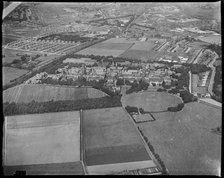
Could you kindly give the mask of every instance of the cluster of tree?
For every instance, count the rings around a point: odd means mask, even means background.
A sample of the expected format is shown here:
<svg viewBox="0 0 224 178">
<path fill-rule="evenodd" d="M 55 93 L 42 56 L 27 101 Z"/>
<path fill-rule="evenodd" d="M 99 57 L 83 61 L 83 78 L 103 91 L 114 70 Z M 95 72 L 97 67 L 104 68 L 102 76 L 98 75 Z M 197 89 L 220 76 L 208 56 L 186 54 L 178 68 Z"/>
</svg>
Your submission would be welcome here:
<svg viewBox="0 0 224 178">
<path fill-rule="evenodd" d="M 26 7 L 24 6 L 20 7 L 22 6 L 19 6 L 15 8 L 16 9 L 2 20 L 5 22 L 9 21 L 16 22 L 20 22 L 29 20 L 26 14 Z M 19 15 L 14 15 L 17 14 Z"/>
<path fill-rule="evenodd" d="M 131 106 L 126 106 L 125 108 L 129 114 L 134 112 L 135 113 L 141 112 L 139 113 L 143 114 L 146 112 L 141 108 L 137 109 L 139 108 Z"/>
<path fill-rule="evenodd" d="M 166 91 L 166 89 L 170 89 L 171 87 L 171 85 L 166 85 L 166 82 L 164 80 L 162 83 L 162 87 L 164 88 L 159 88 L 160 90 L 158 91 Z"/>
<path fill-rule="evenodd" d="M 157 91 L 159 92 L 163 92 L 168 91 L 166 89 L 162 88 L 158 88 Z"/>
<path fill-rule="evenodd" d="M 180 91 L 180 96 L 182 99 L 184 103 L 192 102 L 197 101 L 197 97 L 196 97 L 188 91 L 184 90 L 185 91 Z"/>
<path fill-rule="evenodd" d="M 189 84 L 189 74 L 186 72 L 182 72 L 184 73 L 180 73 L 182 74 L 178 76 L 179 75 L 172 74 L 172 77 L 178 80 L 176 81 L 172 80 L 171 85 L 172 86 L 179 90 L 180 89 L 184 89 L 185 86 L 187 88 Z M 163 88 L 168 89 L 171 87 L 168 86 Z"/>
<path fill-rule="evenodd" d="M 204 72 L 205 72 L 211 69 L 210 67 L 209 67 L 204 64 L 189 64 L 189 68 L 193 75 L 194 74 L 198 74 Z"/>
<path fill-rule="evenodd" d="M 141 79 L 138 83 L 136 80 L 135 80 L 131 86 L 131 88 L 126 91 L 126 94 L 131 94 L 129 93 L 137 92 L 143 90 L 147 90 L 149 85 L 148 83 Z"/>
<path fill-rule="evenodd" d="M 117 82 L 116 85 L 120 86 L 125 85 L 132 85 L 132 83 L 128 80 L 123 79 L 125 78 L 120 79 L 122 78 L 117 78 Z"/>
<path fill-rule="evenodd" d="M 53 34 L 39 38 L 37 39 L 40 40 L 50 40 L 59 39 L 63 41 L 70 41 L 79 42 L 83 43 L 91 40 L 95 40 L 98 38 L 93 38 L 93 39 L 89 37 L 83 37 L 79 35 L 76 33 L 70 32 L 65 33 Z"/>
<path fill-rule="evenodd" d="M 212 132 L 220 134 L 222 133 L 222 126 L 221 126 L 211 129 L 211 133 Z"/>
<path fill-rule="evenodd" d="M 184 103 L 181 103 L 179 104 L 175 107 L 168 107 L 168 109 L 167 110 L 171 112 L 176 112 L 181 111 L 184 106 Z"/>
<path fill-rule="evenodd" d="M 216 71 L 214 79 L 213 90 L 214 96 L 213 94 L 212 98 L 220 102 L 222 102 L 222 66 L 220 65 L 216 67 Z"/>
<path fill-rule="evenodd" d="M 192 37 L 186 36 L 184 39 L 187 41 L 192 42 L 197 41 Z"/>
<path fill-rule="evenodd" d="M 214 44 L 209 44 L 211 45 L 207 46 L 207 49 L 209 49 L 216 52 L 220 57 L 222 54 L 222 47 L 220 45 Z"/>
<path fill-rule="evenodd" d="M 97 98 L 92 98 L 73 101 L 72 100 L 58 101 L 53 101 L 53 100 L 45 102 L 39 102 L 33 101 L 29 103 L 7 103 L 9 102 L 3 103 L 3 113 L 5 116 L 14 115 L 28 114 L 41 113 L 56 112 L 69 111 L 93 109 L 103 108 L 118 107 L 122 106 L 120 101 L 120 97 L 113 97 L 105 96 L 107 97 Z"/>
<path fill-rule="evenodd" d="M 172 88 L 172 89 L 168 91 L 168 93 L 175 94 L 179 93 L 179 90 L 176 88 Z"/>
<path fill-rule="evenodd" d="M 167 170 L 164 163 L 160 157 L 158 153 L 155 152 L 155 150 L 152 145 L 149 141 L 147 137 L 145 136 L 144 135 L 140 128 L 138 126 L 138 129 L 140 133 L 144 139 L 148 146 L 150 150 L 155 157 L 159 163 L 162 169 L 163 170 L 161 170 L 163 175 L 167 175 L 167 173 L 168 175 Z"/>
<path fill-rule="evenodd" d="M 80 54 L 72 53 L 66 56 L 69 58 L 80 58 L 84 57 L 93 59 L 98 61 L 99 62 L 101 61 L 113 63 L 111 62 L 126 62 L 124 61 L 133 62 L 140 62 L 142 61 L 137 59 L 133 59 L 122 57 L 116 57 L 109 55 L 111 56 L 105 56 L 95 55 L 91 54 L 91 55 L 86 54 L 88 55 Z"/>
</svg>

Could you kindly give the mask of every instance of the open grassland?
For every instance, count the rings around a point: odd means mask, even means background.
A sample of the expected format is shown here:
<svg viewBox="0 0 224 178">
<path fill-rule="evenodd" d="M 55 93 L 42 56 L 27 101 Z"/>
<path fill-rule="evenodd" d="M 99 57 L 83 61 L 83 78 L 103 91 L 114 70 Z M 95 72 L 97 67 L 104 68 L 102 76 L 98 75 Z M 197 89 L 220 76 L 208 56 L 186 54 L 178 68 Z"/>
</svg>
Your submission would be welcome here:
<svg viewBox="0 0 224 178">
<path fill-rule="evenodd" d="M 99 43 L 90 47 L 91 48 L 101 49 L 116 50 L 126 50 L 134 44 L 132 43 Z"/>
<path fill-rule="evenodd" d="M 87 165 L 88 166 L 92 166 L 99 165 L 120 163 L 142 161 L 150 161 L 151 159 L 148 154 L 144 146 L 140 136 L 124 109 L 120 107 L 113 108 L 90 110 L 85 110 L 83 113 L 83 127 L 84 149 L 85 155 L 84 159 Z M 138 165 L 135 166 L 138 168 Z"/>
<path fill-rule="evenodd" d="M 11 116 L 5 118 L 5 128 L 4 165 L 8 166 L 27 165 L 47 164 L 54 163 L 60 163 L 75 162 L 80 160 L 80 116 L 79 112 L 56 112 L 58 113 L 39 114 L 27 115 Z"/>
<path fill-rule="evenodd" d="M 175 106 L 178 104 L 182 102 L 180 98 L 164 92 L 142 92 L 140 93 L 134 93 L 127 95 L 122 96 L 121 102 L 124 107 L 128 105 L 137 107 L 142 108 L 146 111 L 153 112 L 155 112 L 167 110 L 168 107 Z"/>
<path fill-rule="evenodd" d="M 39 102 L 43 102 L 53 100 L 57 101 L 62 100 L 76 100 L 92 98 L 98 98 L 106 96 L 106 94 L 101 91 L 97 90 L 97 89 L 85 87 L 81 88 L 63 86 L 59 86 L 40 84 L 31 84 L 27 85 L 25 84 L 21 84 L 23 85 L 16 86 L 8 89 L 3 92 L 3 102 L 7 102 L 12 103 L 10 102 L 21 103 L 28 103 L 32 101 L 33 100 Z"/>
<path fill-rule="evenodd" d="M 43 164 L 34 165 L 16 166 L 10 166 L 4 167 L 4 175 L 12 175 L 14 174 L 16 170 L 21 170 L 26 171 L 26 174 L 29 175 L 84 175 L 83 167 L 80 161 L 76 161 L 78 162 L 61 163 Z"/>
<path fill-rule="evenodd" d="M 3 81 L 2 79 L 3 83 L 3 86 L 6 84 L 10 83 L 10 81 L 19 77 L 27 73 L 28 72 L 30 71 L 27 70 L 14 68 L 8 67 L 3 67 L 2 69 L 4 70 L 2 71 L 3 77 Z"/>
<path fill-rule="evenodd" d="M 219 175 L 218 170 L 220 168 L 221 156 L 221 136 L 213 133 L 211 133 L 211 129 L 221 125 L 221 115 L 222 117 L 221 109 L 219 109 L 202 104 L 201 103 L 193 102 L 185 105 L 183 110 L 175 113 L 169 112 L 157 113 L 153 113 L 153 116 L 157 119 L 154 122 L 138 124 L 143 133 L 148 139 L 153 146 L 155 150 L 160 156 L 168 170 L 170 174 L 181 175 L 204 175 L 206 174 Z"/>
<path fill-rule="evenodd" d="M 123 50 L 108 49 L 94 48 L 89 48 L 91 47 L 87 48 L 78 52 L 77 54 L 89 55 L 93 55 L 106 56 L 111 56 L 116 57 L 123 53 L 125 51 Z"/>
</svg>

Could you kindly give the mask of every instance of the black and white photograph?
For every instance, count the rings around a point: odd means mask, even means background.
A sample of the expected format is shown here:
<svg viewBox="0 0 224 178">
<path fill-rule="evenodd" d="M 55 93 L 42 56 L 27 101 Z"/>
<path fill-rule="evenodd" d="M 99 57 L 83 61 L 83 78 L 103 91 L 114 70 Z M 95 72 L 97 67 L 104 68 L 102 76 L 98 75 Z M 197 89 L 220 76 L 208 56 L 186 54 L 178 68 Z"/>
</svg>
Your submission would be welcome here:
<svg viewBox="0 0 224 178">
<path fill-rule="evenodd" d="M 174 176 L 209 175 L 221 177 L 222 123 L 222 59 L 221 0 L 207 2 L 176 2 L 156 1 L 148 2 L 78 2 L 2 1 L 2 16 L 2 119 L 2 175 L 6 176 L 25 175 L 143 175 Z"/>
</svg>

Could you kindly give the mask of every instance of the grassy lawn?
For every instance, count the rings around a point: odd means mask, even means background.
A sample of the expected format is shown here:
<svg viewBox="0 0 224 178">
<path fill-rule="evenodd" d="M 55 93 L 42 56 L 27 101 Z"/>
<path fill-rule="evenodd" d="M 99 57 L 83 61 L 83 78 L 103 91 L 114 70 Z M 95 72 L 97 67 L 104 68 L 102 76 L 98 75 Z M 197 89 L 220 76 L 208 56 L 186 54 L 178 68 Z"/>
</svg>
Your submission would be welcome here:
<svg viewBox="0 0 224 178">
<path fill-rule="evenodd" d="M 146 136 L 153 146 L 155 150 L 160 156 L 168 170 L 170 174 L 187 175 L 200 175 L 198 174 L 206 175 L 204 174 L 218 175 L 217 169 L 220 167 L 221 157 L 221 136 L 214 134 L 210 132 L 211 128 L 214 128 L 221 125 L 221 109 L 217 109 L 200 103 L 195 102 L 193 103 L 189 103 L 185 105 L 183 110 L 179 112 L 175 113 L 168 112 L 152 114 L 156 119 L 156 121 L 147 123 L 139 124 L 138 125 Z"/>
<path fill-rule="evenodd" d="M 168 107 L 175 106 L 180 103 L 181 103 L 181 99 L 177 97 L 167 93 L 163 92 L 143 92 L 139 93 L 133 93 L 128 95 L 124 95 L 121 100 L 122 101 L 122 105 L 125 106 L 129 105 L 130 106 L 134 106 L 142 108 L 146 111 L 153 112 L 162 111 L 167 110 Z"/>
</svg>

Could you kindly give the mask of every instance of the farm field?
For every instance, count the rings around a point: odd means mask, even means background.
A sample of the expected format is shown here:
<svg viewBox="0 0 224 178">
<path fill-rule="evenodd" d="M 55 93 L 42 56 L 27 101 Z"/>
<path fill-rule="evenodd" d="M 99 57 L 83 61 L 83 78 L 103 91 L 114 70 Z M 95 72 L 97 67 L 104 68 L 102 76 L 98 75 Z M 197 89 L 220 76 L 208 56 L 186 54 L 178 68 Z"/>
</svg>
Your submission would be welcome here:
<svg viewBox="0 0 224 178">
<path fill-rule="evenodd" d="M 61 163 L 43 164 L 34 165 L 16 166 L 8 166 L 4 168 L 4 175 L 13 175 L 15 172 L 15 170 L 22 170 L 26 171 L 26 174 L 29 175 L 84 175 L 84 171 L 82 165 L 80 161 L 76 161 L 78 162 Z"/>
<path fill-rule="evenodd" d="M 156 46 L 151 42 L 144 42 L 136 41 L 134 45 L 129 49 L 132 50 L 139 50 L 150 51 Z"/>
<path fill-rule="evenodd" d="M 221 125 L 221 121 L 222 115 L 221 110 L 198 102 L 186 103 L 182 111 L 176 113 L 168 112 L 157 113 L 153 113 L 153 116 L 157 119 L 154 122 L 138 124 L 143 133 L 148 139 L 153 146 L 155 150 L 160 156 L 169 172 L 172 175 L 217 175 L 217 176 L 221 174 L 217 171 L 220 167 L 221 157 L 221 136 L 210 132 L 211 129 L 217 127 Z"/>
<path fill-rule="evenodd" d="M 116 57 L 123 53 L 125 51 L 123 50 L 107 49 L 93 48 L 89 48 L 91 47 L 87 48 L 76 53 L 78 54 L 89 55 L 93 54 L 92 55 L 107 56 L 112 56 Z"/>
<path fill-rule="evenodd" d="M 4 67 L 2 68 L 3 72 L 2 70 L 3 78 L 3 86 L 8 83 L 10 83 L 10 81 L 19 77 L 27 73 L 28 72 L 30 71 L 27 70 L 14 68 L 8 67 Z"/>
<path fill-rule="evenodd" d="M 114 173 L 116 176 L 116 173 L 126 170 L 136 170 L 136 166 L 138 166 L 138 169 L 143 169 L 147 167 L 154 167 L 155 165 L 153 161 L 138 161 L 134 162 L 130 162 L 122 163 L 110 164 L 98 165 L 88 166 L 88 170 L 89 174 L 93 175 L 97 174 L 98 175 L 107 175 L 109 171 L 112 175 Z"/>
<path fill-rule="evenodd" d="M 8 89 L 3 92 L 3 102 L 7 102 L 12 103 L 10 102 L 20 103 L 24 102 L 25 103 L 32 102 L 30 101 L 34 100 L 38 102 L 43 102 L 52 100 L 52 99 L 56 101 L 61 100 L 75 100 L 91 98 L 98 98 L 106 96 L 106 94 L 101 91 L 97 90 L 98 89 L 84 87 L 82 88 L 71 87 L 61 86 L 48 85 L 42 84 L 31 84 L 27 85 L 25 84 L 21 84 L 23 85 L 16 86 Z"/>
<path fill-rule="evenodd" d="M 56 163 L 60 163 L 75 162 L 80 160 L 80 116 L 79 112 L 56 112 L 58 113 L 38 114 L 26 115 L 10 116 L 5 118 L 5 131 L 4 160 L 4 165 L 8 166 L 27 165 L 47 164 Z"/>
<path fill-rule="evenodd" d="M 76 54 L 92 55 L 110 56 L 111 55 L 115 57 L 123 57 L 133 59 L 139 59 L 145 61 L 145 60 L 149 60 L 156 59 L 164 53 L 165 52 L 157 52 L 152 50 L 155 46 L 154 41 L 155 43 L 156 39 L 151 39 L 147 42 L 139 41 L 133 39 L 119 38 L 112 38 L 107 40 L 80 51 Z"/>
<path fill-rule="evenodd" d="M 153 112 L 155 112 L 167 110 L 168 107 L 175 106 L 180 103 L 182 103 L 182 101 L 180 98 L 164 92 L 143 92 L 139 93 L 134 93 L 127 95 L 122 96 L 121 100 L 123 107 L 128 106 L 126 105 L 133 106 L 134 106 L 142 108 L 146 111 Z"/>
<path fill-rule="evenodd" d="M 138 59 L 143 61 L 152 60 L 150 61 L 155 60 L 156 62 L 159 58 L 160 57 L 166 54 L 166 52 L 164 51 L 160 51 L 160 52 L 152 50 L 151 51 L 138 49 L 134 49 L 130 48 L 120 55 L 118 56 L 121 57 L 133 59 Z M 151 45 L 150 49 L 152 47 Z"/>
<path fill-rule="evenodd" d="M 104 43 L 133 43 L 136 41 L 134 40 L 129 40 L 125 38 L 113 38 L 109 39 L 105 41 L 101 42 Z"/>
<path fill-rule="evenodd" d="M 91 110 L 87 110 L 83 111 L 83 127 L 84 149 L 85 156 L 84 159 L 87 166 L 87 170 L 93 171 L 94 174 L 94 166 L 109 165 L 111 164 L 111 170 L 108 168 L 109 173 L 115 172 L 121 169 L 119 166 L 117 170 L 112 170 L 113 166 L 112 165 L 120 163 L 127 163 L 138 162 L 145 161 L 148 163 L 144 165 L 147 166 L 151 163 L 155 165 L 152 161 L 145 148 L 142 141 L 140 136 L 127 114 L 122 107 L 112 108 Z M 95 173 L 99 171 L 98 167 L 96 167 Z M 138 165 L 136 164 L 135 168 L 137 169 Z M 125 166 L 130 167 L 131 166 Z"/>
<path fill-rule="evenodd" d="M 132 43 L 99 43 L 90 47 L 91 48 L 101 49 L 116 50 L 126 50 L 132 46 L 134 44 Z"/>
</svg>

